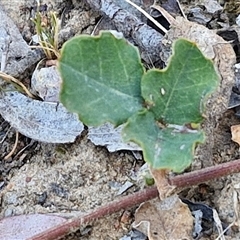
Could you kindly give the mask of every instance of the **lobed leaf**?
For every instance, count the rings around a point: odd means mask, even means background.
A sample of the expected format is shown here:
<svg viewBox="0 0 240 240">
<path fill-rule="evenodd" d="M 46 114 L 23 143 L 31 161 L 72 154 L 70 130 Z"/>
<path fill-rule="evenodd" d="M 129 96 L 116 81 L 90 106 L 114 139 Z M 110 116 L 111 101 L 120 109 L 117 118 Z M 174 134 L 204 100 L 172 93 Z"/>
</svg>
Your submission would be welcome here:
<svg viewBox="0 0 240 240">
<path fill-rule="evenodd" d="M 140 57 L 137 48 L 130 44 L 124 39 L 115 38 L 110 32 L 103 32 L 100 36 L 95 37 L 91 36 L 83 35 L 75 37 L 64 44 L 59 62 L 59 68 L 63 81 L 60 96 L 61 101 L 69 111 L 78 113 L 81 121 L 87 125 L 96 126 L 108 122 L 118 125 L 124 122 L 135 112 L 142 108 L 142 101 L 140 84 L 144 69 L 140 61 Z"/>
<path fill-rule="evenodd" d="M 219 83 L 219 77 L 214 68 L 212 61 L 204 56 L 195 44 L 184 39 L 180 39 L 175 42 L 172 56 L 167 68 L 163 70 L 153 69 L 144 74 L 142 81 L 142 94 L 151 111 L 154 113 L 155 119 L 167 123 L 182 125 L 188 123 L 198 123 L 202 121 L 202 114 L 204 110 L 204 102 L 207 96 L 215 90 Z"/>
<path fill-rule="evenodd" d="M 105 32 L 98 37 L 86 36 L 76 37 L 64 44 L 61 58 L 59 62 L 59 67 L 63 80 L 62 90 L 60 96 L 61 102 L 71 111 L 78 113 L 80 119 L 87 125 L 97 126 L 109 121 L 115 125 L 127 122 L 122 132 L 124 140 L 136 142 L 142 149 L 145 161 L 149 163 L 155 169 L 170 169 L 176 172 L 180 172 L 190 165 L 192 161 L 196 144 L 205 140 L 203 132 L 186 128 L 187 123 L 201 124 L 206 97 L 213 92 L 219 82 L 219 78 L 210 59 L 206 59 L 194 43 L 181 39 L 175 42 L 173 55 L 166 70 L 151 69 L 145 74 L 137 49 L 124 40 L 115 38 L 112 34 Z M 147 108 L 143 108 L 142 94 Z M 158 126 L 157 122 L 163 123 L 164 128 Z"/>
<path fill-rule="evenodd" d="M 204 136 L 203 132 L 194 130 L 190 130 L 185 127 L 177 126 L 177 125 L 162 129 L 158 127 L 156 123 L 154 118 L 154 114 L 146 110 L 144 110 L 134 115 L 130 118 L 127 123 L 123 130 L 123 136 L 124 140 L 128 141 L 132 141 L 138 144 L 143 149 L 144 160 L 150 164 L 152 168 L 157 169 L 170 169 L 176 172 L 181 172 L 188 167 L 191 163 L 194 155 L 194 151 L 196 144 L 204 141 Z"/>
</svg>

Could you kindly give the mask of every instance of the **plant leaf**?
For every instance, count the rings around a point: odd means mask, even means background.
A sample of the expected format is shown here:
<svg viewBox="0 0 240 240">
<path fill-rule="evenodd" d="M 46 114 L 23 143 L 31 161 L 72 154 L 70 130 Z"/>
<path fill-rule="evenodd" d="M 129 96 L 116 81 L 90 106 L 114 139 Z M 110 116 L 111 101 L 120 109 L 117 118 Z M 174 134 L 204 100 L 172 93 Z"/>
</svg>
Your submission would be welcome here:
<svg viewBox="0 0 240 240">
<path fill-rule="evenodd" d="M 84 35 L 73 38 L 64 44 L 59 62 L 59 68 L 63 81 L 60 97 L 61 101 L 66 107 L 70 111 L 78 113 L 81 121 L 88 125 L 97 126 L 105 122 L 110 122 L 117 126 L 125 121 L 135 112 L 142 108 L 142 101 L 140 84 L 144 69 L 141 63 L 138 50 L 124 39 L 115 38 L 111 33 L 104 32 L 99 36 L 95 37 Z"/>
<path fill-rule="evenodd" d="M 142 82 L 142 95 L 150 107 L 150 111 L 154 113 L 156 120 L 164 121 L 166 123 L 176 124 L 180 125 L 188 123 L 198 123 L 202 121 L 202 115 L 205 97 L 213 92 L 216 88 L 219 82 L 219 77 L 214 69 L 212 61 L 204 57 L 204 56 L 194 43 L 188 41 L 183 39 L 180 39 L 175 42 L 173 51 L 174 53 L 171 58 L 167 69 L 161 70 L 153 69 L 144 74 Z"/>
<path fill-rule="evenodd" d="M 182 202 L 178 196 L 175 194 L 160 200 L 158 199 L 142 203 L 136 211 L 135 214 L 135 220 L 132 226 L 147 235 L 149 239 L 153 240 L 160 239 L 185 239 L 187 240 L 192 239 L 193 217 L 187 205 Z"/>
<path fill-rule="evenodd" d="M 194 155 L 194 151 L 196 143 L 204 141 L 204 136 L 202 132 L 194 130 L 190 130 L 185 127 L 177 126 L 171 126 L 168 128 L 160 129 L 157 125 L 154 118 L 154 114 L 145 110 L 134 115 L 129 119 L 126 125 L 123 130 L 123 136 L 124 140 L 128 141 L 132 141 L 140 145 L 143 151 L 144 160 L 150 164 L 152 168 L 157 169 L 170 169 L 176 172 L 181 172 L 191 164 Z"/>
</svg>

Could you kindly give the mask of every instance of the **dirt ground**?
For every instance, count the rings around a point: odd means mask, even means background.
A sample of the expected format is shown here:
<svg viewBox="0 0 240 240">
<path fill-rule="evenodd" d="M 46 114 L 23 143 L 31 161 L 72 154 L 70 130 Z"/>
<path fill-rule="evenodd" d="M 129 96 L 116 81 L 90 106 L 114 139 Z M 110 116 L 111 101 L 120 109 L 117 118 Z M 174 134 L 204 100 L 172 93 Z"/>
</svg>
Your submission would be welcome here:
<svg viewBox="0 0 240 240">
<path fill-rule="evenodd" d="M 131 151 L 122 151 L 114 153 L 110 153 L 103 147 L 96 146 L 87 139 L 86 130 L 73 144 L 53 144 L 41 143 L 20 135 L 17 147 L 13 155 L 7 161 L 3 158 L 12 150 L 15 140 L 16 131 L 0 117 L 0 188 L 1 200 L 0 217 L 33 213 L 56 213 L 61 216 L 71 217 L 96 208 L 117 198 L 140 189 L 141 187 L 132 177 L 143 164 L 143 160 L 136 160 Z M 240 184 L 240 174 L 236 174 L 183 190 L 181 196 L 193 201 L 207 204 L 217 210 L 220 218 L 224 223 L 229 224 L 234 221 L 235 202 L 233 196 L 236 189 L 236 184 Z M 81 1 L 49 1 L 41 1 L 45 3 L 62 17 L 63 24 L 59 42 L 63 42 L 75 35 L 83 33 L 91 34 L 94 30 L 101 17 L 98 13 L 94 12 L 89 6 Z M 194 162 L 192 170 L 240 158 L 239 146 L 231 140 L 230 126 L 239 123 L 239 119 L 234 115 L 234 110 L 229 110 L 222 118 L 214 137 L 215 141 L 213 145 L 213 162 Z M 120 221 L 123 211 L 89 224 L 75 233 L 69 235 L 64 239 L 83 239 L 96 240 L 101 239 L 108 240 L 119 239 L 130 231 L 133 218 L 134 209 L 131 209 L 129 221 L 125 222 Z M 30 20 L 31 11 L 28 10 L 35 5 L 35 1 L 15 1 L 10 5 L 8 0 L 1 2 L 20 30 L 25 40 L 29 42 L 33 33 L 33 26 Z M 123 184 L 127 181 L 133 182 L 133 187 L 118 197 L 117 193 L 118 189 L 114 188 L 114 184 Z M 229 240 L 240 239 L 240 233 L 234 229 L 225 237 Z M 213 234 L 201 239 L 215 239 L 217 235 Z M 194 1 L 179 1 L 185 3 L 195 5 Z M 107 21 L 102 28 L 107 28 Z"/>
</svg>

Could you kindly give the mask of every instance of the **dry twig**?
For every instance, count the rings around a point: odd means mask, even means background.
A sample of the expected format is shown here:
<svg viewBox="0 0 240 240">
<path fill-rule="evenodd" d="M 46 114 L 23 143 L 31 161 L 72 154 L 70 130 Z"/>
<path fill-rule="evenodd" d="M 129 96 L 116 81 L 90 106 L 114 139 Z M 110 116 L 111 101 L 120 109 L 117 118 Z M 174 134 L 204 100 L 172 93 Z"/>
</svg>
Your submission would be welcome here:
<svg viewBox="0 0 240 240">
<path fill-rule="evenodd" d="M 52 240 L 57 239 L 66 235 L 67 234 L 77 230 L 81 225 L 89 222 L 103 217 L 110 214 L 114 213 L 123 209 L 130 208 L 141 203 L 157 197 L 158 197 L 158 192 L 156 187 L 150 187 L 146 189 L 133 194 L 114 201 L 101 207 L 90 213 L 83 216 L 77 217 L 70 220 L 66 222 L 37 235 L 28 240 Z M 228 175 L 234 173 L 240 172 L 240 159 L 233 161 L 229 162 L 210 167 L 176 176 L 169 179 L 170 184 L 179 187 L 183 187 L 195 185 L 217 178 Z"/>
<path fill-rule="evenodd" d="M 131 37 L 135 42 L 138 46 L 143 54 L 142 56 L 145 61 L 150 64 L 149 58 L 151 58 L 153 62 L 160 61 L 160 54 L 162 50 L 162 40 L 163 36 L 152 28 L 142 22 L 132 14 L 118 6 L 110 0 L 86 0 L 91 7 L 97 11 L 98 11 L 103 15 L 107 16 L 115 26 L 119 32 L 122 32 L 125 37 Z"/>
</svg>

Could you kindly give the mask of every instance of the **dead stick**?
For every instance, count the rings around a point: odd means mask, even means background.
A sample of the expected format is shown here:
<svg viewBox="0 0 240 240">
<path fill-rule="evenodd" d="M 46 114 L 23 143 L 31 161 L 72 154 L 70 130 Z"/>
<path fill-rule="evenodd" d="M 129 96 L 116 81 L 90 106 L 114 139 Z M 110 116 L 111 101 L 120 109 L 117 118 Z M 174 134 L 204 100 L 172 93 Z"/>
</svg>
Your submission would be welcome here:
<svg viewBox="0 0 240 240">
<path fill-rule="evenodd" d="M 117 29 L 118 31 L 123 33 L 123 35 L 127 38 L 131 37 L 138 46 L 142 53 L 145 53 L 141 56 L 146 62 L 151 63 L 150 60 L 153 62 L 160 60 L 160 54 L 162 50 L 162 41 L 163 35 L 153 29 L 146 24 L 142 22 L 136 17 L 130 13 L 126 10 L 120 7 L 111 0 L 86 0 L 87 3 L 94 9 L 98 11 L 102 14 L 108 17 Z"/>
<path fill-rule="evenodd" d="M 93 220 L 97 219 L 124 209 L 132 207 L 139 204 L 143 202 L 157 197 L 158 196 L 158 192 L 156 188 L 154 187 L 150 187 L 146 189 L 133 194 L 114 201 L 106 205 L 101 207 L 94 211 L 82 217 L 76 218 L 75 218 L 64 223 L 60 224 L 55 227 L 50 229 L 31 238 L 28 240 L 54 240 L 64 236 L 69 233 L 77 230 L 80 226 L 81 225 Z"/>
<path fill-rule="evenodd" d="M 230 174 L 240 172 L 240 159 L 239 159 L 237 160 L 236 160 L 221 164 L 214 166 L 209 167 L 199 170 L 187 173 L 182 174 L 174 177 L 169 180 L 170 184 L 179 187 L 185 187 L 199 184 L 213 179 L 220 178 L 220 177 L 230 175 Z"/>
<path fill-rule="evenodd" d="M 29 239 L 30 240 L 53 240 L 65 236 L 65 235 L 78 229 L 81 225 L 91 221 L 95 220 L 124 209 L 130 208 L 141 203 L 157 197 L 158 196 L 158 192 L 156 187 L 150 187 L 146 189 L 133 194 L 114 201 L 106 205 L 99 208 L 92 212 L 81 217 L 77 217 L 66 222 L 58 225 Z M 180 175 L 170 178 L 169 181 L 171 185 L 175 185 L 177 187 L 183 187 L 195 185 L 217 178 L 231 174 L 235 173 L 240 172 L 240 159 L 237 160 L 221 164 L 203 169 Z"/>
</svg>

